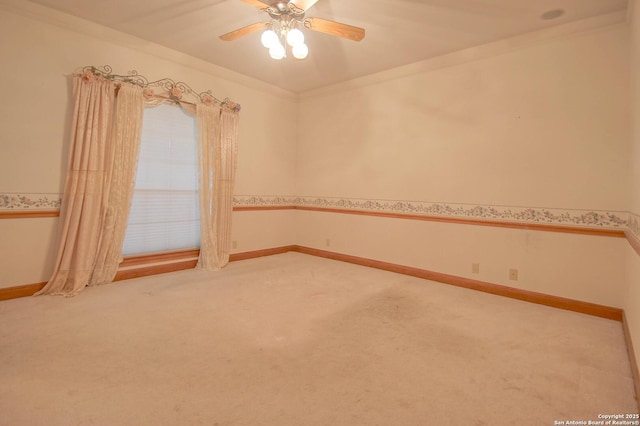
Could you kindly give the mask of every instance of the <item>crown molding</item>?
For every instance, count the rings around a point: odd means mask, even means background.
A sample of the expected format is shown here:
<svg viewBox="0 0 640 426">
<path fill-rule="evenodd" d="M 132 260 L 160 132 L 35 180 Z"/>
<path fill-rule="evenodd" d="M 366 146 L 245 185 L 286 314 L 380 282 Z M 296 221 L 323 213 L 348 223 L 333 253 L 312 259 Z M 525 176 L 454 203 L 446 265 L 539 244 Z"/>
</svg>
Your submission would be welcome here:
<svg viewBox="0 0 640 426">
<path fill-rule="evenodd" d="M 328 86 L 303 92 L 299 94 L 300 99 L 319 97 L 368 86 L 417 74 L 454 66 L 510 52 L 546 42 L 571 36 L 575 34 L 597 30 L 619 24 L 625 24 L 627 17 L 627 10 L 571 22 L 553 27 L 531 32 L 435 57 L 403 66 L 387 70 Z"/>
</svg>

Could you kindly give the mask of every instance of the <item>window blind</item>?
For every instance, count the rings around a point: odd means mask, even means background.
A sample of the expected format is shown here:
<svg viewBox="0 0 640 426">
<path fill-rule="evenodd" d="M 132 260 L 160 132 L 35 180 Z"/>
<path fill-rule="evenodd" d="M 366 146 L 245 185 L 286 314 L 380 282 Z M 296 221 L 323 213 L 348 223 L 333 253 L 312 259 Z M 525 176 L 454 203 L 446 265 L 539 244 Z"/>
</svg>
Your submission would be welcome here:
<svg viewBox="0 0 640 426">
<path fill-rule="evenodd" d="M 130 255 L 200 247 L 200 227 L 198 198 L 197 147 L 195 118 L 188 115 L 180 107 L 169 105 L 162 105 L 154 108 L 146 108 L 144 113 L 140 154 L 135 183 L 135 189 L 127 227 L 123 249 L 123 255 Z"/>
</svg>

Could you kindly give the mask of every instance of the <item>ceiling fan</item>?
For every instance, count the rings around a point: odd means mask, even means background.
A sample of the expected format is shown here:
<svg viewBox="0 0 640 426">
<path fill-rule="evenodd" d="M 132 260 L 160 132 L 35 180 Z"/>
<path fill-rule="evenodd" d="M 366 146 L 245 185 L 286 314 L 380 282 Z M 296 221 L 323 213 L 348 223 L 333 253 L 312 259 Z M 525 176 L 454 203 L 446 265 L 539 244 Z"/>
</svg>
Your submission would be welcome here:
<svg viewBox="0 0 640 426">
<path fill-rule="evenodd" d="M 303 59 L 307 56 L 308 48 L 304 43 L 304 36 L 298 27 L 302 27 L 308 29 L 355 41 L 361 41 L 365 35 L 365 29 L 325 19 L 305 16 L 306 12 L 319 0 L 290 0 L 286 1 L 278 0 L 240 0 L 267 13 L 271 17 L 270 21 L 255 23 L 219 36 L 221 40 L 232 41 L 261 30 L 266 30 L 263 34 L 261 40 L 263 45 L 268 48 L 272 58 L 281 59 L 286 56 L 286 45 L 290 45 L 294 58 Z"/>
</svg>

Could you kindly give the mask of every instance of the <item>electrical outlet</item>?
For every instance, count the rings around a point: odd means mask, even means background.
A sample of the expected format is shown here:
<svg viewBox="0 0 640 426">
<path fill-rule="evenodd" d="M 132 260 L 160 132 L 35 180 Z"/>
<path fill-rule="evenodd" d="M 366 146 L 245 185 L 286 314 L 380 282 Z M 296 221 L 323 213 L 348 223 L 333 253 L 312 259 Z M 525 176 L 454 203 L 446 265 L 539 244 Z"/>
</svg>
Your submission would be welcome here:
<svg viewBox="0 0 640 426">
<path fill-rule="evenodd" d="M 233 240 L 232 243 L 232 248 L 235 249 L 239 246 L 238 245 L 237 240 Z"/>
<path fill-rule="evenodd" d="M 326 247 L 330 247 L 331 245 L 331 241 L 330 239 L 326 239 L 325 243 Z"/>
<path fill-rule="evenodd" d="M 472 273 L 478 274 L 480 270 L 480 264 L 478 263 L 472 263 Z"/>
<path fill-rule="evenodd" d="M 512 268 L 510 269 L 509 270 L 509 279 L 512 280 L 517 281 L 518 279 L 518 269 Z"/>
</svg>

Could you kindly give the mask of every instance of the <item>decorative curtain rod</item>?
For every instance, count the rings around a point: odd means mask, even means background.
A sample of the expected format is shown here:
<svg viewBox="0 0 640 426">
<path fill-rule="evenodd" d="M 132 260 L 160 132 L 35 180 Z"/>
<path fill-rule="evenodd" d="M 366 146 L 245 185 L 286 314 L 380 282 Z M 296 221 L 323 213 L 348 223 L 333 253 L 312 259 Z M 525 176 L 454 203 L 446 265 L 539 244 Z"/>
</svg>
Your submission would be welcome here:
<svg viewBox="0 0 640 426">
<path fill-rule="evenodd" d="M 101 67 L 86 66 L 82 68 L 82 75 L 84 79 L 99 78 L 107 80 L 138 85 L 146 91 L 145 96 L 157 96 L 152 89 L 157 88 L 165 91 L 170 99 L 176 102 L 180 102 L 191 103 L 183 99 L 185 97 L 191 97 L 200 102 L 207 105 L 211 105 L 215 104 L 235 110 L 240 112 L 240 105 L 227 98 L 220 100 L 214 96 L 210 90 L 199 93 L 193 90 L 190 86 L 183 82 L 176 82 L 172 79 L 166 78 L 154 81 L 149 81 L 145 76 L 141 75 L 135 70 L 130 71 L 125 75 L 112 74 L 112 69 L 108 64 Z"/>
</svg>

